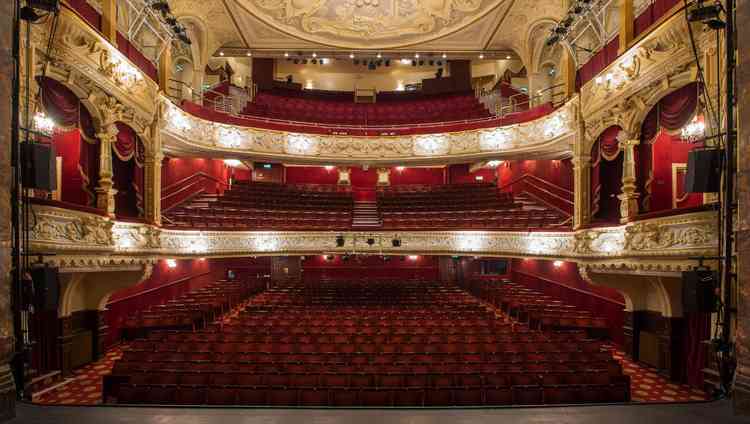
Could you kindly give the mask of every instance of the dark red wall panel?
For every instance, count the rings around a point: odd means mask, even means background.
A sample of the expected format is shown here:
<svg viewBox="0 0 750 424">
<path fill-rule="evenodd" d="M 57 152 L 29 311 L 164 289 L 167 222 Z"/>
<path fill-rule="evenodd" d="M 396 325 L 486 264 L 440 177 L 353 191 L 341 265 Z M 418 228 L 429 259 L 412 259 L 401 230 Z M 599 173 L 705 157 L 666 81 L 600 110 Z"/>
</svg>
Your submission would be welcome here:
<svg viewBox="0 0 750 424">
<path fill-rule="evenodd" d="M 390 182 L 392 186 L 405 185 L 439 185 L 444 184 L 444 180 L 445 168 L 413 168 L 405 167 L 401 169 L 392 168 L 390 172 Z"/>
<path fill-rule="evenodd" d="M 326 167 L 310 166 L 285 166 L 286 178 L 286 182 L 289 184 L 337 184 L 338 180 L 338 171 L 335 167 L 331 167 L 327 170 Z"/>
</svg>

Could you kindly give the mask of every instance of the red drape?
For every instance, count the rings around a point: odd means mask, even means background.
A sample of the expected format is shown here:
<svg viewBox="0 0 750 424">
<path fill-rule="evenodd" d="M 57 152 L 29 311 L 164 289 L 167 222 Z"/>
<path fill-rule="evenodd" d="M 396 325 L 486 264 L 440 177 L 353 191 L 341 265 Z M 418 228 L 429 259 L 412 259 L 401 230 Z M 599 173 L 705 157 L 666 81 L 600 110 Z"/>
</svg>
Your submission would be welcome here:
<svg viewBox="0 0 750 424">
<path fill-rule="evenodd" d="M 61 83 L 50 78 L 39 78 L 41 107 L 49 117 L 55 121 L 56 125 L 66 130 L 76 130 L 58 132 L 53 137 L 52 142 L 58 153 L 63 159 L 62 182 L 62 201 L 88 206 L 94 206 L 96 201 L 95 188 L 98 183 L 100 145 L 95 136 L 96 132 L 91 114 L 81 103 L 77 96 Z"/>
<path fill-rule="evenodd" d="M 698 104 L 698 83 L 691 83 L 662 98 L 651 110 L 647 115 L 642 124 L 640 142 L 636 150 L 636 167 L 637 189 L 640 194 L 640 212 L 650 212 L 668 209 L 672 207 L 671 195 L 672 187 L 671 167 L 675 163 L 685 163 L 687 159 L 687 152 L 692 148 L 688 145 L 681 146 L 679 137 L 676 133 L 690 121 L 695 114 Z M 656 182 L 662 190 L 658 196 L 653 195 L 656 188 L 652 185 Z M 660 178 L 655 178 L 655 170 L 658 166 L 660 173 L 667 175 Z M 657 141 L 665 146 L 657 146 L 660 153 L 657 158 L 655 151 Z M 667 137 L 661 137 L 662 133 L 666 133 Z"/>
<path fill-rule="evenodd" d="M 683 377 L 688 384 L 694 387 L 703 387 L 703 374 L 702 370 L 707 366 L 707 346 L 701 342 L 710 338 L 710 314 L 704 313 L 691 313 L 686 315 L 686 332 L 684 339 L 683 350 L 685 354 L 685 374 Z"/>
<path fill-rule="evenodd" d="M 116 195 L 116 215 L 128 217 L 138 217 L 143 215 L 144 170 L 144 147 L 140 138 L 132 128 L 121 122 L 116 123 L 118 131 L 116 140 L 112 147 L 113 151 L 113 177 L 115 188 L 119 191 Z"/>
<path fill-rule="evenodd" d="M 621 131 L 620 126 L 613 126 L 606 129 L 599 137 L 594 146 L 599 149 L 592 153 L 592 215 L 595 219 L 609 221 L 617 221 L 619 217 L 619 201 L 617 197 L 620 193 L 622 174 L 623 155 L 620 153 L 619 144 L 617 137 Z"/>
</svg>

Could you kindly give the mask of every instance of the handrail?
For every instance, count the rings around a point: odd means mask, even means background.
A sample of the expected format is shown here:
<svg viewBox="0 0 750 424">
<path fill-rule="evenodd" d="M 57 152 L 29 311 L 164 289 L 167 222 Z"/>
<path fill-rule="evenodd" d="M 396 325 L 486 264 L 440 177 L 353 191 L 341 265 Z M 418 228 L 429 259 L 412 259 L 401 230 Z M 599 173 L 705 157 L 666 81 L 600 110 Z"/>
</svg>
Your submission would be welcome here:
<svg viewBox="0 0 750 424">
<path fill-rule="evenodd" d="M 626 307 L 625 303 L 614 300 L 598 294 L 581 289 L 573 287 L 568 286 L 545 277 L 528 272 L 524 271 L 516 271 L 511 268 L 511 273 L 515 273 L 523 275 L 529 277 L 536 278 L 543 281 L 543 282 L 548 283 L 567 289 L 583 294 L 591 296 L 607 302 L 612 303 L 616 305 Z"/>
<path fill-rule="evenodd" d="M 498 187 L 498 190 L 502 190 L 508 188 L 524 179 L 529 178 L 535 179 L 559 190 L 568 193 L 572 195 L 575 193 L 574 192 L 561 186 L 555 184 L 535 175 L 529 173 L 525 173 L 518 177 L 503 185 Z"/>
<path fill-rule="evenodd" d="M 228 186 L 229 184 L 221 180 L 214 176 L 201 171 L 199 171 L 181 179 L 161 189 L 162 193 L 195 177 L 198 176 L 204 177 L 212 180 L 218 183 Z"/>
</svg>

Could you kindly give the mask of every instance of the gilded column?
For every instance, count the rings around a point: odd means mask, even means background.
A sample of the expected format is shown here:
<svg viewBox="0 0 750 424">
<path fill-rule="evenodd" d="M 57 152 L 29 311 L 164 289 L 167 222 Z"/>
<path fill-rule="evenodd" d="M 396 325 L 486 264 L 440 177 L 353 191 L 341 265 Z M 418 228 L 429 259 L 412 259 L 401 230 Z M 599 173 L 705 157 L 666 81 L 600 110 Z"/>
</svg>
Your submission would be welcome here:
<svg viewBox="0 0 750 424">
<path fill-rule="evenodd" d="M 621 54 L 628 49 L 634 37 L 634 0 L 619 0 L 619 20 L 620 24 L 619 33 L 619 43 L 618 54 Z"/>
<path fill-rule="evenodd" d="M 113 145 L 116 141 L 117 129 L 114 123 L 104 126 L 103 131 L 97 134 L 100 144 L 100 158 L 99 183 L 96 189 L 97 197 L 97 207 L 107 213 L 107 215 L 114 217 L 115 213 L 115 196 L 117 191 L 114 187 L 113 177 L 112 154 Z"/>
<path fill-rule="evenodd" d="M 147 223 L 159 226 L 161 225 L 161 172 L 163 155 L 162 150 L 162 144 L 159 121 L 157 119 L 152 126 L 151 131 L 150 144 L 146 149 L 144 183 L 145 181 L 145 218 Z"/>
<path fill-rule="evenodd" d="M 620 139 L 619 144 L 624 153 L 622 180 L 622 193 L 616 197 L 620 200 L 621 223 L 625 223 L 631 221 L 638 213 L 638 200 L 641 195 L 637 192 L 636 179 L 635 146 L 639 144 L 639 139 Z"/>
<path fill-rule="evenodd" d="M 573 229 L 578 229 L 587 225 L 591 220 L 590 212 L 591 210 L 590 203 L 591 159 L 590 155 L 578 154 L 572 159 L 574 175 L 574 206 Z"/>
<path fill-rule="evenodd" d="M 101 7 L 102 12 L 101 19 L 101 30 L 103 35 L 112 45 L 117 46 L 117 0 L 101 0 Z"/>
</svg>

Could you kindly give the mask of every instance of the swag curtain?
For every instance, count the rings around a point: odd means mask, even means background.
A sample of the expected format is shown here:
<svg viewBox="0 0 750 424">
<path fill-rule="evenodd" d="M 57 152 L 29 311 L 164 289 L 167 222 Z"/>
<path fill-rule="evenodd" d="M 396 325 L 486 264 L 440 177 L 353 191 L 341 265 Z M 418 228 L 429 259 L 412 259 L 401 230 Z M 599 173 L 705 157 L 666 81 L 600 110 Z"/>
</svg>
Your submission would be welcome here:
<svg viewBox="0 0 750 424">
<path fill-rule="evenodd" d="M 138 217 L 143 216 L 144 166 L 144 147 L 142 141 L 132 128 L 122 122 L 117 122 L 118 135 L 112 146 L 113 152 L 113 177 L 114 187 L 118 191 L 116 195 L 116 215 L 127 217 Z"/>
<path fill-rule="evenodd" d="M 55 123 L 60 130 L 53 135 L 52 142 L 58 155 L 62 157 L 62 200 L 68 202 L 85 206 L 95 206 L 96 202 L 95 189 L 98 183 L 100 142 L 95 137 L 96 132 L 92 116 L 75 94 L 62 84 L 50 78 L 44 77 L 37 80 L 40 90 L 40 98 L 41 108 Z"/>
<path fill-rule="evenodd" d="M 673 163 L 683 163 L 687 161 L 687 152 L 691 148 L 684 146 L 680 146 L 679 131 L 695 116 L 698 105 L 698 83 L 691 83 L 662 98 L 651 110 L 646 117 L 642 125 L 640 142 L 636 151 L 636 168 L 637 190 L 641 194 L 640 209 L 643 213 L 671 208 L 671 184 L 667 184 L 670 189 L 669 199 L 662 199 L 662 192 L 657 200 L 652 197 L 654 191 L 655 169 L 659 168 L 663 175 L 668 168 L 668 177 L 658 179 L 668 179 L 671 183 L 671 168 Z M 655 155 L 656 142 L 666 144 L 660 147 L 664 154 Z"/>
<path fill-rule="evenodd" d="M 619 144 L 617 137 L 621 130 L 620 126 L 613 126 L 606 129 L 599 137 L 592 148 L 591 157 L 592 164 L 591 173 L 591 215 L 596 219 L 610 221 L 616 221 L 619 217 L 619 200 L 616 196 L 620 193 L 623 157 L 620 153 Z"/>
</svg>

